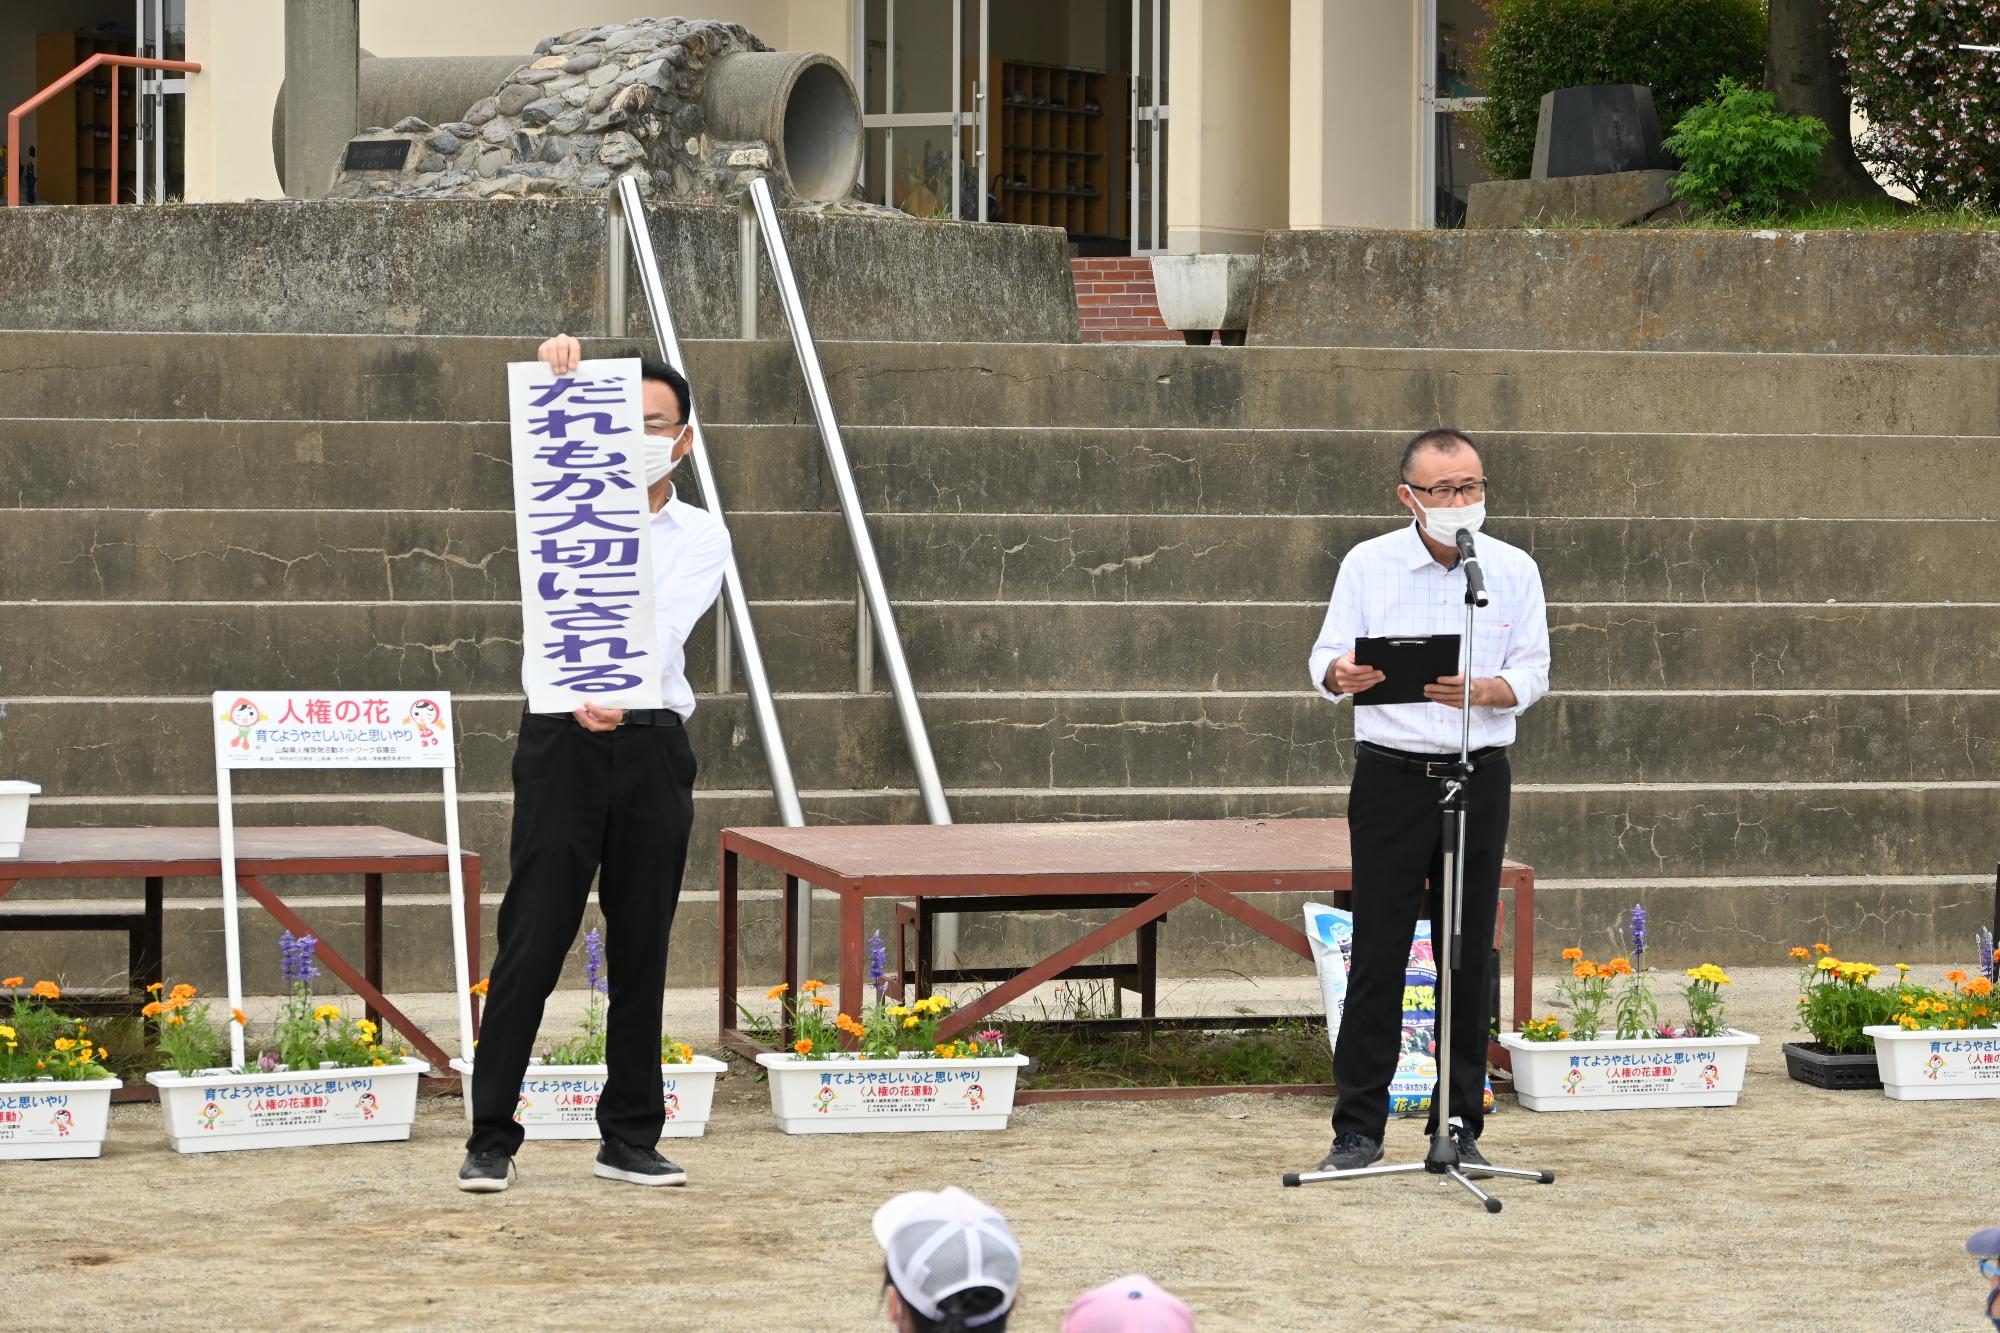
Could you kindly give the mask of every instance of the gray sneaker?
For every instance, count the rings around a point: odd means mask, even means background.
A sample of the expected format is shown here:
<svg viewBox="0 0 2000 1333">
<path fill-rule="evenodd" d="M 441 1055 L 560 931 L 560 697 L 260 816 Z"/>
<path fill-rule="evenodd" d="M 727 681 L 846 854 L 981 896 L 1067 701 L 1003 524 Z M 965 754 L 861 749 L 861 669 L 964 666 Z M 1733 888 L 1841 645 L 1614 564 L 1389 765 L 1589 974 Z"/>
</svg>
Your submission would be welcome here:
<svg viewBox="0 0 2000 1333">
<path fill-rule="evenodd" d="M 1341 1171 L 1362 1169 L 1384 1160 L 1383 1142 L 1352 1131 L 1336 1135 L 1328 1152 L 1317 1167 L 1322 1171 Z"/>
<path fill-rule="evenodd" d="M 462 1191 L 492 1193 L 502 1192 L 508 1189 L 515 1171 L 512 1156 L 498 1151 L 468 1152 L 457 1178 L 458 1186 Z"/>
</svg>

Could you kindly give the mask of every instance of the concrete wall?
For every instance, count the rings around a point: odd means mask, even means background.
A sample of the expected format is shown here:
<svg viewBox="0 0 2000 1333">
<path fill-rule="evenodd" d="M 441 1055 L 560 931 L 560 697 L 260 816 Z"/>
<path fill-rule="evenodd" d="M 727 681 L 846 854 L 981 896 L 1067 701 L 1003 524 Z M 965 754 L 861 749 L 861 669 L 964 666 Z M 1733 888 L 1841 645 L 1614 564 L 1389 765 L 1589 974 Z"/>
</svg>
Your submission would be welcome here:
<svg viewBox="0 0 2000 1333">
<path fill-rule="evenodd" d="M 1380 232 L 1351 231 L 1275 232 L 1267 239 L 1249 335 L 1257 345 L 1707 351 L 1997 354 L 2000 341 L 2000 234 L 1888 232 L 1806 233 L 1605 230 Z"/>
<path fill-rule="evenodd" d="M 523 334 L 597 330 L 603 317 L 605 212 L 602 204 L 458 201 L 0 210 L 0 272 L 34 276 L 0 285 L 0 328 Z M 1014 226 L 913 222 L 787 213 L 784 228 L 814 331 L 821 338 L 1077 342 L 1078 330 L 1071 270 L 1061 231 Z M 736 335 L 737 214 L 716 208 L 660 207 L 651 212 L 655 243 L 682 337 L 730 337 Z M 782 332 L 767 266 L 760 307 L 768 337 Z M 635 273 L 629 302 L 635 332 L 646 328 Z"/>
<path fill-rule="evenodd" d="M 1290 38 L 1290 5 L 1284 0 L 1173 0 L 1169 61 L 1170 105 L 1167 241 L 1172 252 L 1256 251 L 1263 232 L 1287 216 L 1290 111 L 1287 48 Z"/>
<path fill-rule="evenodd" d="M 188 108 L 187 199 L 214 202 L 283 197 L 268 145 L 272 107 L 283 76 L 284 8 L 277 0 L 188 0 L 188 58 L 205 66 L 190 86 Z M 436 0 L 360 0 L 361 46 L 379 56 L 512 54 L 529 52 L 542 39 L 579 26 L 616 21 L 666 10 L 637 0 L 481 0 L 474 6 Z M 845 63 L 851 56 L 850 7 L 835 0 L 687 0 L 673 9 L 682 16 L 740 23 L 778 49 L 820 50 Z"/>
</svg>

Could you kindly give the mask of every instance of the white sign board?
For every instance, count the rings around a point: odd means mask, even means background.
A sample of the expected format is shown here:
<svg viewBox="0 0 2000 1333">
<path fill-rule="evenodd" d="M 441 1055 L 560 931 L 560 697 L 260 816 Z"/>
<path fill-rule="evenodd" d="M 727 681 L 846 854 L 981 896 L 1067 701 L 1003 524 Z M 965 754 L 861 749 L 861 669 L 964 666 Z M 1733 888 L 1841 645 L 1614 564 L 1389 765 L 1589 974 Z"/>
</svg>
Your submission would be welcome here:
<svg viewBox="0 0 2000 1333">
<path fill-rule="evenodd" d="M 588 701 L 614 707 L 660 708 L 662 664 L 655 629 L 649 507 L 644 474 L 644 422 L 639 361 L 628 359 L 583 360 L 571 375 L 557 377 L 538 361 L 509 364 L 509 408 L 523 620 L 523 683 L 530 712 L 568 712 Z"/>
<path fill-rule="evenodd" d="M 215 750 L 227 984 L 231 1010 L 242 1010 L 242 970 L 231 774 L 240 770 L 279 769 L 417 768 L 441 770 L 461 1044 L 468 1056 L 473 1046 L 470 987 L 451 698 L 446 691 L 215 691 L 209 711 Z M 241 1069 L 245 1059 L 243 1026 L 230 1023 L 232 1067 Z"/>
<path fill-rule="evenodd" d="M 433 692 L 220 691 L 213 695 L 217 765 L 231 769 L 312 768 L 448 768 L 454 765 L 449 693 Z"/>
</svg>

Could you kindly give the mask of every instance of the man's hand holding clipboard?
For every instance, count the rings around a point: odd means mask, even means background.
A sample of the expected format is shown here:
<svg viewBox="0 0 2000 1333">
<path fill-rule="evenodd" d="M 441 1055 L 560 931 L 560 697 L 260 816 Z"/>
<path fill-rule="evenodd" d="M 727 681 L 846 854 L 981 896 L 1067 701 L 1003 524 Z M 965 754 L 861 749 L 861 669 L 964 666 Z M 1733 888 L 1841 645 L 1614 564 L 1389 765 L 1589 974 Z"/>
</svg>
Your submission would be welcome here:
<svg viewBox="0 0 2000 1333">
<path fill-rule="evenodd" d="M 1352 696 L 1356 707 L 1427 701 L 1459 708 L 1464 697 L 1464 681 L 1458 669 L 1461 635 L 1363 637 L 1351 651 L 1336 659 L 1330 671 L 1330 686 L 1338 692 Z M 1472 703 L 1482 707 L 1511 707 L 1517 701 L 1505 679 L 1475 678 L 1472 688 Z"/>
</svg>

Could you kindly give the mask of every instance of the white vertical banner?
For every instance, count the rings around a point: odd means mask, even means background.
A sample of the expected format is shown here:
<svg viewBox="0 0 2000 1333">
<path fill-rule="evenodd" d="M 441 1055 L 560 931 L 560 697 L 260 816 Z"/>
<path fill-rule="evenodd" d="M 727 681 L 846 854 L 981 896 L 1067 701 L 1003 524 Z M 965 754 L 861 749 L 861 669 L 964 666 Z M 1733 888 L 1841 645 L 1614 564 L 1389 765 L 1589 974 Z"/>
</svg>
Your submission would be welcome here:
<svg viewBox="0 0 2000 1333">
<path fill-rule="evenodd" d="M 231 774 L 236 770 L 394 768 L 441 769 L 461 1047 L 469 1057 L 473 1044 L 467 931 L 479 925 L 466 920 L 457 801 L 454 725 L 449 692 L 221 691 L 213 693 L 211 707 L 216 768 L 227 987 L 231 1010 L 242 1010 L 242 967 Z M 241 1069 L 245 1058 L 243 1026 L 231 1022 L 231 1067 Z"/>
<path fill-rule="evenodd" d="M 630 358 L 583 360 L 571 375 L 557 376 L 539 361 L 509 363 L 509 407 L 523 619 L 523 684 L 533 713 L 568 712 L 588 701 L 611 707 L 660 708 L 662 664 L 656 639 L 640 362 Z"/>
</svg>

